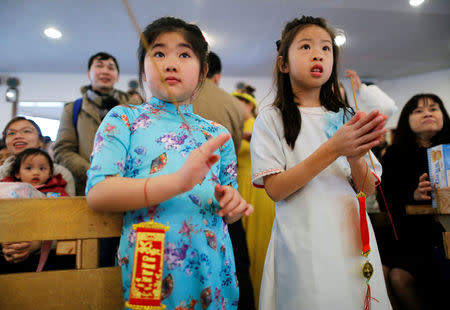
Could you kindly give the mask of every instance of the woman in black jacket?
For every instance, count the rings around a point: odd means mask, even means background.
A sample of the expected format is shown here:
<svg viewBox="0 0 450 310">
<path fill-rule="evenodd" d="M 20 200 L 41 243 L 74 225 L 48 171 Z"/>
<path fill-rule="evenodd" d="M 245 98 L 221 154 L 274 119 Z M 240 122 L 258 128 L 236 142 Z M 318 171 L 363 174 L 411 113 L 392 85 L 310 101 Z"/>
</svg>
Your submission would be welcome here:
<svg viewBox="0 0 450 310">
<path fill-rule="evenodd" d="M 437 267 L 443 262 L 437 258 L 443 246 L 442 237 L 443 227 L 431 216 L 408 216 L 405 209 L 405 205 L 431 204 L 431 187 L 428 176 L 427 148 L 441 144 L 450 143 L 450 119 L 441 99 L 433 94 L 419 94 L 412 97 L 405 105 L 401 112 L 393 142 L 382 159 L 383 172 L 381 185 L 396 228 L 398 233 L 399 240 L 395 240 L 392 231 L 379 233 L 377 237 L 388 289 L 394 309 L 430 309 L 430 302 L 437 302 L 436 297 L 426 293 L 441 289 L 443 283 L 448 280 Z M 377 198 L 381 207 L 385 205 L 380 192 Z"/>
</svg>

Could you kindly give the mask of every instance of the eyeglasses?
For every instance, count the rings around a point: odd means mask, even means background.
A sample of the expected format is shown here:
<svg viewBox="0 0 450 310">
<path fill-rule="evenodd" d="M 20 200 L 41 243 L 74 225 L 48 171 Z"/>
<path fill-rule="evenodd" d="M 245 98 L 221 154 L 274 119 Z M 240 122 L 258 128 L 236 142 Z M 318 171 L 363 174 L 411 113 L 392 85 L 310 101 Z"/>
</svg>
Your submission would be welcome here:
<svg viewBox="0 0 450 310">
<path fill-rule="evenodd" d="M 9 130 L 6 132 L 6 136 L 7 138 L 11 138 L 15 137 L 19 132 L 22 135 L 27 136 L 35 133 L 36 132 L 35 129 L 27 127 L 17 130 Z"/>
</svg>

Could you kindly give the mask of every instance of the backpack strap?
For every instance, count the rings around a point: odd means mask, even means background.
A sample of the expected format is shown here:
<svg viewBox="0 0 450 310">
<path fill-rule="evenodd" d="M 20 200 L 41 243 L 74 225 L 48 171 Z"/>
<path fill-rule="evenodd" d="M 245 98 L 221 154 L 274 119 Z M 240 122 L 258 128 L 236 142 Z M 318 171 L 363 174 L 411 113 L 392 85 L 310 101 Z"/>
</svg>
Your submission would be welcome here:
<svg viewBox="0 0 450 310">
<path fill-rule="evenodd" d="M 79 98 L 74 102 L 73 109 L 72 117 L 74 128 L 77 136 L 78 138 L 77 124 L 78 120 L 78 116 L 81 110 L 82 102 L 83 98 Z"/>
</svg>

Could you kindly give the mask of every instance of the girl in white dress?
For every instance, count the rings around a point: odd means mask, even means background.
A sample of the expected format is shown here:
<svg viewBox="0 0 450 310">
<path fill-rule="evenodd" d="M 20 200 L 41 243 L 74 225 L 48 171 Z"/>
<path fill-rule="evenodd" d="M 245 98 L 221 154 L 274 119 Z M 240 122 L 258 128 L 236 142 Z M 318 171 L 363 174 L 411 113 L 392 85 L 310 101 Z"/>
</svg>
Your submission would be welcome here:
<svg viewBox="0 0 450 310">
<path fill-rule="evenodd" d="M 386 117 L 377 111 L 367 114 L 360 112 L 355 113 L 343 102 L 338 90 L 337 67 L 338 49 L 334 42 L 334 34 L 323 18 L 303 17 L 289 22 L 283 31 L 281 40 L 277 42 L 278 53 L 275 71 L 276 98 L 272 106 L 265 108 L 257 117 L 251 142 L 252 168 L 252 181 L 255 186 L 263 187 L 276 203 L 276 215 L 265 263 L 260 295 L 260 310 L 270 309 L 343 310 L 363 309 L 367 287 L 361 268 L 367 259 L 373 265 L 374 273 L 370 279 L 371 295 L 369 301 L 372 310 L 391 308 L 386 290 L 377 246 L 370 220 L 366 213 L 371 251 L 367 258 L 361 255 L 362 247 L 360 228 L 359 210 L 355 191 L 363 191 L 368 195 L 374 193 L 376 178 L 370 171 L 364 156 L 371 148 L 379 144 L 379 139 L 385 132 L 384 128 Z M 381 170 L 377 161 L 376 175 L 380 176 Z"/>
</svg>

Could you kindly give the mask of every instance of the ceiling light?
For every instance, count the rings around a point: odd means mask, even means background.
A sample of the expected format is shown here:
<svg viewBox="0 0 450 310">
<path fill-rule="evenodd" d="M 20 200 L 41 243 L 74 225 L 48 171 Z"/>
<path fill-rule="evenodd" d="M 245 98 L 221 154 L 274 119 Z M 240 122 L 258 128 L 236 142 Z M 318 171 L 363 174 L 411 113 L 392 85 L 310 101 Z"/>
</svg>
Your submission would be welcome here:
<svg viewBox="0 0 450 310">
<path fill-rule="evenodd" d="M 15 98 L 15 91 L 14 93 L 13 89 L 8 89 L 6 93 L 6 97 L 12 99 L 10 98 Z"/>
<path fill-rule="evenodd" d="M 62 37 L 62 34 L 58 29 L 51 27 L 44 29 L 44 34 L 48 37 L 52 39 L 58 39 Z"/>
<path fill-rule="evenodd" d="M 425 0 L 409 0 L 409 4 L 412 6 L 417 6 L 421 5 L 424 1 Z"/>
<path fill-rule="evenodd" d="M 17 102 L 18 96 L 18 90 L 15 88 L 10 87 L 10 88 L 7 89 L 6 94 L 6 101 L 9 102 Z"/>
<path fill-rule="evenodd" d="M 344 33 L 338 33 L 335 38 L 334 41 L 337 46 L 342 46 L 346 41 L 346 37 Z"/>
</svg>

